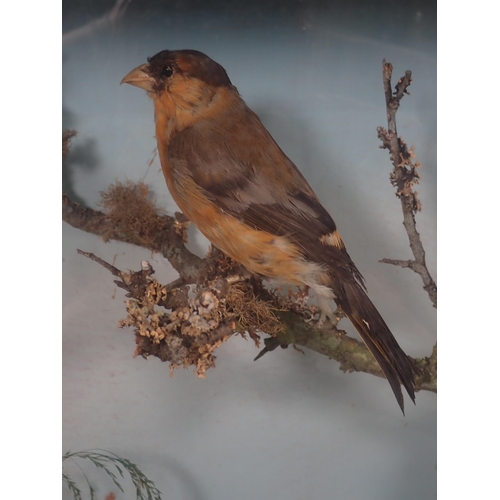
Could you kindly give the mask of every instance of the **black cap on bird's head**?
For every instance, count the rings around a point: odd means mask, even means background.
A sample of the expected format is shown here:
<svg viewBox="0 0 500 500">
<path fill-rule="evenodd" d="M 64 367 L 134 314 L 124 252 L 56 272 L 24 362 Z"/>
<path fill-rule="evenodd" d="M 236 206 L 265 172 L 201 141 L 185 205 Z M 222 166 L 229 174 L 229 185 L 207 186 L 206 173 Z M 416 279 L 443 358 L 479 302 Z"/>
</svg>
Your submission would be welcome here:
<svg viewBox="0 0 500 500">
<path fill-rule="evenodd" d="M 148 58 L 148 63 L 135 68 L 122 79 L 121 83 L 128 83 L 144 89 L 151 92 L 159 92 L 163 90 L 169 78 L 174 74 L 181 75 L 187 78 L 193 78 L 201 81 L 212 87 L 232 87 L 232 84 L 224 68 L 219 64 L 203 53 L 195 50 L 164 50 Z"/>
</svg>

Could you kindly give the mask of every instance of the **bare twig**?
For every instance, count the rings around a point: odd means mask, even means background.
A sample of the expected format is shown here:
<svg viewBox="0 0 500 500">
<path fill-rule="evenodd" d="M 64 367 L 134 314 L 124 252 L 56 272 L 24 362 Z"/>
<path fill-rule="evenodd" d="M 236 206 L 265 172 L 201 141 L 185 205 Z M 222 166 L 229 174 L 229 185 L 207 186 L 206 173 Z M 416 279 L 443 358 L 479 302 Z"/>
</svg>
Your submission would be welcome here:
<svg viewBox="0 0 500 500">
<path fill-rule="evenodd" d="M 114 25 L 119 18 L 122 17 L 126 10 L 128 5 L 131 0 L 116 0 L 115 4 L 111 10 L 100 17 L 91 21 L 83 26 L 72 30 L 62 35 L 62 44 L 73 42 L 84 37 L 89 36 L 98 31 Z"/>
<path fill-rule="evenodd" d="M 412 260 L 406 260 L 390 259 L 384 258 L 378 262 L 385 263 L 397 266 L 404 268 L 410 268 L 412 269 L 414 265 L 414 261 Z"/>
<path fill-rule="evenodd" d="M 98 263 L 102 266 L 104 267 L 114 275 L 119 277 L 121 275 L 121 271 L 117 268 L 108 263 L 94 254 L 92 253 L 83 251 L 79 249 L 77 249 L 77 253 L 78 253 Z"/>
<path fill-rule="evenodd" d="M 437 286 L 426 266 L 425 253 L 419 234 L 416 228 L 415 213 L 421 210 L 421 204 L 417 192 L 413 190 L 413 185 L 419 182 L 420 176 L 417 171 L 420 166 L 419 162 L 412 162 L 415 157 L 413 147 L 408 148 L 405 142 L 397 135 L 396 120 L 396 113 L 404 94 L 409 94 L 408 88 L 412 81 L 410 71 L 406 71 L 405 76 L 399 80 L 395 87 L 395 92 L 392 91 L 391 79 L 393 67 L 391 63 L 387 63 L 384 58 L 383 65 L 383 79 L 388 125 L 387 130 L 382 127 L 377 128 L 378 136 L 382 143 L 381 147 L 390 150 L 390 158 L 394 167 L 390 177 L 392 183 L 397 189 L 396 195 L 400 198 L 403 214 L 403 224 L 408 235 L 411 249 L 415 260 L 406 260 L 382 259 L 381 262 L 409 268 L 421 276 L 426 290 L 433 305 L 437 308 Z"/>
</svg>

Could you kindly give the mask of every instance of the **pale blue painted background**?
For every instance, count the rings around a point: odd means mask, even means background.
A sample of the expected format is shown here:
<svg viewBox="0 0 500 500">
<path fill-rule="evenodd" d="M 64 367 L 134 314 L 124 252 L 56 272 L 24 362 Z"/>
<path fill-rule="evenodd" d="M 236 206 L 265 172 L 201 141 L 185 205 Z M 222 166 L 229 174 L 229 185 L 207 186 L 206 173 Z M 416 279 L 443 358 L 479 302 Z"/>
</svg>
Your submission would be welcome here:
<svg viewBox="0 0 500 500">
<path fill-rule="evenodd" d="M 74 191 L 91 206 L 96 206 L 100 191 L 115 180 L 143 180 L 152 187 L 159 204 L 171 213 L 176 209 L 162 178 L 157 158 L 148 168 L 155 146 L 152 104 L 142 90 L 117 84 L 127 72 L 161 49 L 198 48 L 223 65 L 249 106 L 256 111 L 287 155 L 297 164 L 337 223 L 351 255 L 366 278 L 369 292 L 406 352 L 413 356 L 429 355 L 436 336 L 435 314 L 416 274 L 378 263 L 382 257 L 410 258 L 398 203 L 388 180 L 390 168 L 387 151 L 380 150 L 375 128 L 386 123 L 380 64 L 384 57 L 395 65 L 395 78 L 411 68 L 414 81 L 398 115 L 399 133 L 413 146 L 422 166 L 422 185 L 417 187 L 424 208 L 417 220 L 433 275 L 436 269 L 436 54 L 433 11 L 416 3 L 392 17 L 385 6 L 365 11 L 350 7 L 315 8 L 307 5 L 265 17 L 241 7 L 213 15 L 196 9 L 169 16 L 168 11 L 138 15 L 133 9 L 115 29 L 63 47 L 63 125 L 79 130 L 69 163 Z M 95 253 L 119 267 L 138 269 L 143 258 L 151 261 L 160 279 L 171 280 L 176 274 L 163 258 L 127 244 L 103 241 L 63 224 L 63 451 L 103 447 L 133 460 L 155 481 L 166 499 L 339 499 L 422 500 L 436 497 L 436 395 L 426 392 L 418 393 L 415 407 L 407 400 L 407 417 L 401 415 L 387 381 L 363 374 L 341 374 L 336 363 L 307 350 L 305 356 L 292 349 L 274 351 L 255 363 L 254 344 L 235 337 L 217 351 L 217 368 L 208 372 L 206 380 L 198 380 L 191 370 L 178 371 L 170 379 L 168 366 L 156 360 L 133 359 L 134 333 L 115 327 L 124 314 L 123 294 L 107 271 L 76 253 L 77 247 Z M 113 486 L 92 469 L 87 469 L 102 499 Z M 202 252 L 206 241 L 192 233 L 196 250 Z M 67 470 L 78 479 L 78 470 Z"/>
</svg>

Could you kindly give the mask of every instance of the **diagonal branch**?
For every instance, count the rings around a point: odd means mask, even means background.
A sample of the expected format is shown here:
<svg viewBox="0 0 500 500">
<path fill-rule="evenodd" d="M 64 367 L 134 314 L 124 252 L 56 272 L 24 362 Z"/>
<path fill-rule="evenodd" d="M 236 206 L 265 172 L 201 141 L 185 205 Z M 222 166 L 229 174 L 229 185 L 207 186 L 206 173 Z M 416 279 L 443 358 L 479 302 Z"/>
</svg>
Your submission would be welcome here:
<svg viewBox="0 0 500 500">
<path fill-rule="evenodd" d="M 89 36 L 96 32 L 106 28 L 109 26 L 113 26 L 119 18 L 123 16 L 127 8 L 128 4 L 131 0 L 116 0 L 115 4 L 111 10 L 102 16 L 91 21 L 85 25 L 67 32 L 62 35 L 62 44 L 70 43 L 82 38 Z"/>
</svg>

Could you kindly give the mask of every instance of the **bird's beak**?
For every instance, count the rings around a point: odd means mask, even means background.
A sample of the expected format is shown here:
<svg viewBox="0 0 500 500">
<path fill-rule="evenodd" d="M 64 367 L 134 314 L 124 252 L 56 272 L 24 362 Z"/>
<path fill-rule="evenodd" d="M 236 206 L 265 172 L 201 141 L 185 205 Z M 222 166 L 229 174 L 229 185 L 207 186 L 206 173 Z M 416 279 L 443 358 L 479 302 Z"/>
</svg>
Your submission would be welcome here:
<svg viewBox="0 0 500 500">
<path fill-rule="evenodd" d="M 120 84 L 126 83 L 143 89 L 150 92 L 154 92 L 153 88 L 154 80 L 147 72 L 149 66 L 148 64 L 144 64 L 134 69 L 130 72 L 121 80 Z"/>
</svg>

